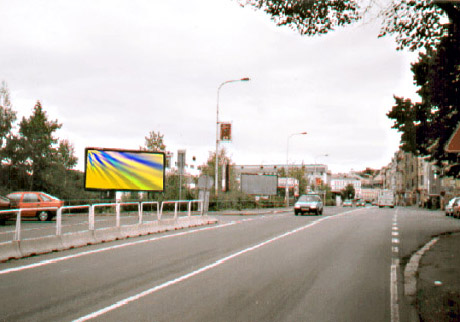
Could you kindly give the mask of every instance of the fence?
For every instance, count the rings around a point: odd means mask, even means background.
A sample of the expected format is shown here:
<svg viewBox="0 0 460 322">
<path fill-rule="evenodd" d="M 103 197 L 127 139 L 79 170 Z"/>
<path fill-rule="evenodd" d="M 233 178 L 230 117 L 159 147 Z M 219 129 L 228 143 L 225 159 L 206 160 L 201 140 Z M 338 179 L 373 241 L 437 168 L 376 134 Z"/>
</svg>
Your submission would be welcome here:
<svg viewBox="0 0 460 322">
<path fill-rule="evenodd" d="M 174 206 L 174 220 L 178 220 L 178 206 L 181 204 L 187 204 L 187 217 L 192 217 L 192 205 L 195 204 L 199 205 L 199 216 L 203 216 L 203 200 L 177 200 L 175 201 L 164 201 L 161 203 L 153 201 L 137 202 L 102 203 L 90 205 L 64 206 L 59 208 L 55 207 L 26 208 L 6 210 L 0 211 L 0 215 L 7 213 L 16 213 L 16 219 L 15 230 L 13 240 L 17 242 L 22 240 L 21 233 L 22 211 L 30 211 L 43 210 L 56 212 L 56 236 L 62 236 L 62 212 L 65 210 L 88 209 L 88 231 L 95 231 L 95 213 L 97 208 L 108 207 L 115 207 L 115 215 L 116 219 L 115 228 L 120 228 L 121 224 L 121 206 L 136 206 L 138 214 L 138 224 L 140 225 L 144 223 L 144 208 L 148 205 L 153 205 L 156 209 L 156 218 L 158 222 L 162 220 L 164 205 L 173 204 Z"/>
</svg>

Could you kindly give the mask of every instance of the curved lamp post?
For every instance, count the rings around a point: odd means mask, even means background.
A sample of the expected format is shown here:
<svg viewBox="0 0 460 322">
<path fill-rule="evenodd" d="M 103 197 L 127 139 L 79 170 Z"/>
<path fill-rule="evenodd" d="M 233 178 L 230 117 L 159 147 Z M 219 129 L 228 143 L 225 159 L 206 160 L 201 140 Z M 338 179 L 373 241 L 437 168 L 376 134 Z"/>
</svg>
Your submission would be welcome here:
<svg viewBox="0 0 460 322">
<path fill-rule="evenodd" d="M 294 133 L 289 135 L 287 139 L 286 166 L 286 174 L 285 193 L 285 201 L 286 207 L 289 207 L 289 198 L 288 179 L 289 160 L 289 158 L 288 160 L 289 150 L 289 141 L 292 136 L 297 135 L 305 135 L 308 133 L 306 132 L 301 132 L 299 133 Z"/>
<path fill-rule="evenodd" d="M 215 167 L 215 190 L 216 196 L 218 193 L 218 159 L 219 137 L 219 123 L 220 125 L 219 118 L 219 99 L 220 89 L 221 89 L 223 85 L 234 82 L 247 81 L 251 79 L 246 77 L 247 78 L 243 78 L 235 80 L 229 80 L 224 82 L 219 85 L 217 92 L 217 104 L 216 125 L 216 146 Z"/>
</svg>

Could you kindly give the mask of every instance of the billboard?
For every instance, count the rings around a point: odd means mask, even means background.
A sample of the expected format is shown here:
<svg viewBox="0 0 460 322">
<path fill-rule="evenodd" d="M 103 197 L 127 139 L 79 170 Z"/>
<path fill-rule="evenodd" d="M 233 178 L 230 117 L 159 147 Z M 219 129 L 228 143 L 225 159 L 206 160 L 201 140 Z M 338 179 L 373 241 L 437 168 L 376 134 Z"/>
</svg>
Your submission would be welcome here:
<svg viewBox="0 0 460 322">
<path fill-rule="evenodd" d="M 163 191 L 165 179 L 165 154 L 161 152 L 141 151 L 95 148 L 85 148 L 85 190 L 106 190 L 129 191 Z"/>
<path fill-rule="evenodd" d="M 241 191 L 248 194 L 257 195 L 276 195 L 277 193 L 278 180 L 278 176 L 274 175 L 259 175 L 245 174 L 241 174 Z"/>
</svg>

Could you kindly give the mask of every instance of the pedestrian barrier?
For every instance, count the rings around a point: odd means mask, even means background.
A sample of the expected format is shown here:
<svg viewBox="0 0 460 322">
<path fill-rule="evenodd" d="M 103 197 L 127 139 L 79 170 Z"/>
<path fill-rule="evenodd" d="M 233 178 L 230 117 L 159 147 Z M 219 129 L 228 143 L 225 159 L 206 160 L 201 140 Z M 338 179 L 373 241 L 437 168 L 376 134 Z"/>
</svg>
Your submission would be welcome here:
<svg viewBox="0 0 460 322">
<path fill-rule="evenodd" d="M 36 238 L 23 239 L 21 233 L 22 211 L 26 209 L 16 209 L 0 211 L 0 213 L 11 213 L 16 214 L 16 221 L 13 241 L 0 243 L 0 261 L 4 261 L 12 258 L 18 258 L 83 246 L 120 239 L 172 230 L 181 229 L 188 227 L 210 224 L 217 222 L 217 220 L 203 215 L 203 200 L 178 200 L 176 201 L 165 201 L 161 203 L 150 201 L 142 202 L 104 203 L 89 205 L 37 208 L 26 208 L 29 210 L 51 210 L 56 211 L 56 226 L 55 235 Z M 88 230 L 75 232 L 62 233 L 62 213 L 64 210 L 79 209 L 84 209 L 88 208 Z M 116 223 L 114 227 L 110 227 L 95 229 L 95 209 L 101 207 L 115 207 L 116 219 Z M 120 208 L 125 205 L 136 205 L 138 213 L 138 223 L 131 225 L 121 225 L 120 214 Z M 151 205 L 156 206 L 156 221 L 152 222 L 144 222 L 143 218 L 144 206 Z M 169 219 L 162 219 L 163 209 L 166 204 L 174 204 L 174 217 Z M 178 206 L 187 203 L 187 216 L 178 216 Z M 193 204 L 199 204 L 199 216 L 192 216 L 192 208 Z"/>
<path fill-rule="evenodd" d="M 174 204 L 174 219 L 177 219 L 178 215 L 178 205 L 183 204 L 187 203 L 188 217 L 192 216 L 191 215 L 191 207 L 193 203 L 198 203 L 200 206 L 200 214 L 202 217 L 203 213 L 203 200 L 177 200 L 175 201 L 166 201 L 162 202 L 160 212 L 159 220 L 161 220 L 161 219 L 163 212 L 163 206 L 166 204 Z"/>
<path fill-rule="evenodd" d="M 143 222 L 143 214 L 144 206 L 147 205 L 156 205 L 157 215 L 157 220 L 160 220 L 160 213 L 159 202 L 153 201 L 144 201 L 146 202 L 141 202 L 140 210 L 141 208 L 139 219 L 139 224 L 142 224 Z"/>
</svg>

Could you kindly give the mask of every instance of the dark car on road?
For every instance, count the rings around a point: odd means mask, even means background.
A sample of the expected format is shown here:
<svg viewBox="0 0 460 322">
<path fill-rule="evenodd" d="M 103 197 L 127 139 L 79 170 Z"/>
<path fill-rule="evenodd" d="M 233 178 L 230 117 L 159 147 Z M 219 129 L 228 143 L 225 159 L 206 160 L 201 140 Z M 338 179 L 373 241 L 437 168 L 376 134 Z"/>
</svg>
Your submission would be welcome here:
<svg viewBox="0 0 460 322">
<path fill-rule="evenodd" d="M 323 211 L 323 203 L 320 196 L 318 195 L 311 194 L 309 195 L 304 195 L 300 196 L 294 206 L 294 212 L 296 216 L 300 214 L 307 213 L 313 213 L 317 215 L 321 215 Z"/>
<path fill-rule="evenodd" d="M 37 217 L 38 220 L 43 221 L 48 221 L 52 219 L 56 214 L 58 208 L 63 206 L 64 202 L 56 197 L 50 195 L 43 192 L 35 192 L 27 191 L 25 192 L 14 192 L 7 195 L 8 199 L 11 201 L 10 208 L 15 209 L 24 209 L 20 212 L 22 217 Z M 26 209 L 30 208 L 30 210 Z"/>
</svg>

